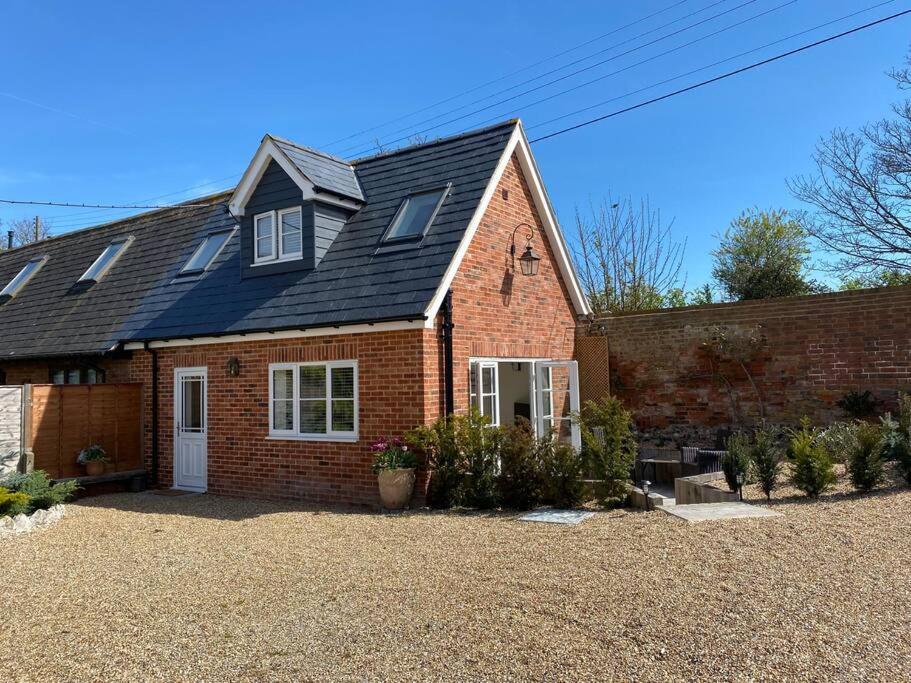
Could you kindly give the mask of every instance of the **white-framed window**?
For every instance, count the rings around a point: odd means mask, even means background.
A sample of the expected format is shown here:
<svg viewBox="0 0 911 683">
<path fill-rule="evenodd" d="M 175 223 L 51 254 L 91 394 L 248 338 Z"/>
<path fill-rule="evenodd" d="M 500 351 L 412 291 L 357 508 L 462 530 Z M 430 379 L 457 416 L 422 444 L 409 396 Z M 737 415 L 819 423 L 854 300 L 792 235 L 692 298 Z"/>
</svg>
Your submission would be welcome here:
<svg viewBox="0 0 911 683">
<path fill-rule="evenodd" d="M 279 259 L 302 257 L 303 246 L 302 231 L 302 213 L 301 206 L 278 211 L 279 239 Z"/>
<path fill-rule="evenodd" d="M 130 236 L 115 239 L 108 245 L 79 279 L 79 282 L 97 282 L 101 280 L 125 251 L 132 242 L 134 238 Z"/>
<path fill-rule="evenodd" d="M 254 226 L 254 261 L 258 263 L 277 259 L 276 241 L 275 236 L 275 212 L 270 211 L 266 213 L 256 215 L 253 220 Z"/>
<path fill-rule="evenodd" d="M 276 261 L 300 259 L 303 254 L 302 207 L 299 206 L 258 214 L 253 217 L 254 231 L 254 263 L 258 264 Z"/>
<path fill-rule="evenodd" d="M 17 295 L 28 282 L 43 266 L 48 260 L 48 256 L 41 256 L 29 260 L 18 273 L 0 292 L 0 297 L 13 297 Z"/>
<path fill-rule="evenodd" d="M 183 274 L 192 274 L 201 273 L 208 269 L 224 248 L 234 233 L 235 228 L 214 231 L 206 236 L 179 272 Z"/>
<path fill-rule="evenodd" d="M 482 414 L 488 417 L 492 425 L 500 425 L 499 401 L 498 364 L 494 362 L 475 361 L 470 364 L 469 390 L 470 394 L 470 404 Z"/>
<path fill-rule="evenodd" d="M 541 408 L 542 412 L 541 419 L 541 424 L 545 433 L 549 434 L 554 427 L 553 400 L 553 380 L 552 367 L 543 367 L 540 376 L 540 380 Z"/>
<path fill-rule="evenodd" d="M 356 440 L 358 427 L 358 382 L 357 361 L 343 361 L 270 364 L 269 398 L 270 437 L 291 438 L 313 440 Z"/>
</svg>

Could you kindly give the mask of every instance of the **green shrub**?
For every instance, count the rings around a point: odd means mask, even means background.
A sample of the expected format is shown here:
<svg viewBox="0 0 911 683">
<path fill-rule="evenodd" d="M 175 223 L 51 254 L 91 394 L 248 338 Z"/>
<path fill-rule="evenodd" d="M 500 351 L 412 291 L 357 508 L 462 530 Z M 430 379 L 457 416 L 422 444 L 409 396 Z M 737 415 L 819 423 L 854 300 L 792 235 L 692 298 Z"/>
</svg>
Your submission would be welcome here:
<svg viewBox="0 0 911 683">
<path fill-rule="evenodd" d="M 904 479 L 907 485 L 911 486 L 911 446 L 906 438 L 902 443 L 901 447 L 894 453 L 896 462 L 897 469 Z"/>
<path fill-rule="evenodd" d="M 726 443 L 726 451 L 721 460 L 722 471 L 727 484 L 731 491 L 737 491 L 739 487 L 737 479 L 738 475 L 742 475 L 745 481 L 750 465 L 751 444 L 748 435 L 736 433 L 730 436 Z"/>
<path fill-rule="evenodd" d="M 881 483 L 884 477 L 884 470 L 882 457 L 883 445 L 880 429 L 872 425 L 867 425 L 858 431 L 857 445 L 852 453 L 848 466 L 852 483 L 859 491 L 868 492 Z"/>
<path fill-rule="evenodd" d="M 500 452 L 500 471 L 497 482 L 501 503 L 506 507 L 518 509 L 530 509 L 538 505 L 542 500 L 545 488 L 545 476 L 544 467 L 540 457 L 541 451 L 536 442 L 530 422 L 521 417 L 515 426 L 505 427 Z"/>
<path fill-rule="evenodd" d="M 52 483 L 45 472 L 41 470 L 35 470 L 27 474 L 13 474 L 0 481 L 0 485 L 11 491 L 25 494 L 28 498 L 27 515 L 39 509 L 47 509 L 70 499 L 78 487 L 75 481 Z"/>
<path fill-rule="evenodd" d="M 750 459 L 755 476 L 763 492 L 769 500 L 782 468 L 782 453 L 775 436 L 770 430 L 763 429 L 756 432 L 754 443 L 750 451 Z"/>
<path fill-rule="evenodd" d="M 819 433 L 817 438 L 835 462 L 847 466 L 852 452 L 856 449 L 858 431 L 864 423 L 855 421 L 851 422 L 835 422 Z"/>
<path fill-rule="evenodd" d="M 440 418 L 432 426 L 420 426 L 406 434 L 406 441 L 411 448 L 425 456 L 430 475 L 428 490 L 428 502 L 432 507 L 445 508 L 462 505 L 484 508 L 494 507 L 497 502 L 497 484 L 496 479 L 500 448 L 503 437 L 501 428 L 490 426 L 488 419 L 472 409 L 468 415 L 453 415 L 448 419 Z"/>
<path fill-rule="evenodd" d="M 636 446 L 631 415 L 616 398 L 606 397 L 599 401 L 587 401 L 579 417 L 583 459 L 595 481 L 595 493 L 602 506 L 616 507 L 624 504 L 629 494 L 630 472 L 635 463 Z"/>
<path fill-rule="evenodd" d="M 0 487 L 0 517 L 13 516 L 23 513 L 27 513 L 29 499 L 28 495 L 24 493 L 11 491 L 4 487 Z"/>
<path fill-rule="evenodd" d="M 836 404 L 849 415 L 856 418 L 862 418 L 871 416 L 876 413 L 877 405 L 877 401 L 869 390 L 862 391 L 864 392 L 852 391 L 845 394 Z"/>
<path fill-rule="evenodd" d="M 582 477 L 584 467 L 582 458 L 570 445 L 545 436 L 537 441 L 538 457 L 543 465 L 545 487 L 544 500 L 560 508 L 571 508 L 577 506 L 583 502 L 584 494 L 584 484 Z"/>
<path fill-rule="evenodd" d="M 793 461 L 792 465 L 791 480 L 794 486 L 810 497 L 817 497 L 831 487 L 835 482 L 834 464 L 823 444 L 818 437 L 818 432 L 810 427 L 806 419 L 802 425 L 801 429 L 792 431 L 788 449 L 789 454 Z"/>
</svg>

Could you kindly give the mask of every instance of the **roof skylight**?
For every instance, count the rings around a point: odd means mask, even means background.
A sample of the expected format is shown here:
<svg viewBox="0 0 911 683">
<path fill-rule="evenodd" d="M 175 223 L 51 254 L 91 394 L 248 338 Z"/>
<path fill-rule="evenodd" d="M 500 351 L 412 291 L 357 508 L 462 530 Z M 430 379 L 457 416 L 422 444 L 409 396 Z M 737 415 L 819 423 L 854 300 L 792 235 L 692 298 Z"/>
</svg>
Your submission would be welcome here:
<svg viewBox="0 0 911 683">
<path fill-rule="evenodd" d="M 433 221 L 443 201 L 448 193 L 449 186 L 428 191 L 417 193 L 408 196 L 400 207 L 384 239 L 386 241 L 413 239 L 423 236 Z"/>
<path fill-rule="evenodd" d="M 92 264 L 84 274 L 79 278 L 79 282 L 99 282 L 124 252 L 133 240 L 132 236 L 115 239 L 109 244 Z"/>
<path fill-rule="evenodd" d="M 41 268 L 48 260 L 47 255 L 34 258 L 27 262 L 19 272 L 4 288 L 0 293 L 0 299 L 6 299 L 16 296 L 28 282 Z"/>
<path fill-rule="evenodd" d="M 228 229 L 210 233 L 198 247 L 190 258 L 180 271 L 180 274 L 191 274 L 203 272 L 209 268 L 234 233 L 234 229 Z"/>
</svg>

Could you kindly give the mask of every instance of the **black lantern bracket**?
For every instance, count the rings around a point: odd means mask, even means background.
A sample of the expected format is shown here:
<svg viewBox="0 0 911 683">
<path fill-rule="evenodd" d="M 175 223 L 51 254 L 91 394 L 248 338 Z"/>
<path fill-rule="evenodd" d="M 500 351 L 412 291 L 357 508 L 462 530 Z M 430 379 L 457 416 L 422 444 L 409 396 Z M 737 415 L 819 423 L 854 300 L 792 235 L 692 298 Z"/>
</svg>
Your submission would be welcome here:
<svg viewBox="0 0 911 683">
<path fill-rule="evenodd" d="M 512 269 L 515 273 L 516 249 L 516 234 L 521 228 L 525 228 L 527 232 L 525 237 L 526 241 L 525 249 L 523 253 L 519 258 L 522 274 L 526 276 L 533 276 L 537 274 L 539 265 L 541 259 L 532 248 L 531 244 L 536 232 L 534 227 L 528 223 L 519 223 L 513 230 L 510 241 L 510 255 L 512 262 Z"/>
</svg>

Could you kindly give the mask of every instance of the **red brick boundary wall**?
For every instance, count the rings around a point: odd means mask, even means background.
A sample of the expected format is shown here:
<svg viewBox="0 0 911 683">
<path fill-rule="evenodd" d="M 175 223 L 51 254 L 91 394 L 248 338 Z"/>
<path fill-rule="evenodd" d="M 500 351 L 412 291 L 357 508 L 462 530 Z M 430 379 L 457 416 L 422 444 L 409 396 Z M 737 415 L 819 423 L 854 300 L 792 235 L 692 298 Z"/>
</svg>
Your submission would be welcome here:
<svg viewBox="0 0 911 683">
<path fill-rule="evenodd" d="M 849 390 L 870 390 L 887 410 L 893 406 L 898 390 L 911 391 L 911 286 L 875 289 L 607 316 L 581 326 L 577 346 L 583 392 L 588 397 L 604 393 L 604 374 L 609 373 L 609 389 L 633 411 L 639 429 L 650 436 L 677 441 L 706 440 L 720 428 L 758 424 L 763 418 L 771 424 L 794 425 L 805 415 L 816 424 L 847 417 L 835 403 Z M 592 353 L 590 338 L 607 338 L 602 353 Z"/>
</svg>

